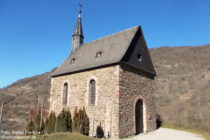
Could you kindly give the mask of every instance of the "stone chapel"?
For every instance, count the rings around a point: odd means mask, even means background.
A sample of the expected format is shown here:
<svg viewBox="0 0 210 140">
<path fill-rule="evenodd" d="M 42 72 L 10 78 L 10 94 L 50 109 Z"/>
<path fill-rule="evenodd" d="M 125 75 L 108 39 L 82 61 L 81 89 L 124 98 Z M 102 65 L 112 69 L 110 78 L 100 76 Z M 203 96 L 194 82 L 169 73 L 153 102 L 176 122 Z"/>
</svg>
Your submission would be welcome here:
<svg viewBox="0 0 210 140">
<path fill-rule="evenodd" d="M 57 115 L 63 108 L 70 110 L 72 115 L 76 107 L 79 108 L 85 108 L 87 114 L 90 120 L 90 136 L 96 136 L 96 127 L 100 124 L 103 129 L 105 137 L 120 138 L 147 132 L 152 131 L 156 129 L 156 116 L 154 81 L 156 74 L 149 51 L 147 47 L 141 27 L 137 26 L 113 34 L 88 43 L 83 43 L 84 38 L 82 26 L 81 12 L 78 17 L 76 26 L 72 38 L 72 49 L 70 54 L 67 58 L 53 73 L 51 79 L 50 104 L 50 111 L 54 111 Z"/>
</svg>

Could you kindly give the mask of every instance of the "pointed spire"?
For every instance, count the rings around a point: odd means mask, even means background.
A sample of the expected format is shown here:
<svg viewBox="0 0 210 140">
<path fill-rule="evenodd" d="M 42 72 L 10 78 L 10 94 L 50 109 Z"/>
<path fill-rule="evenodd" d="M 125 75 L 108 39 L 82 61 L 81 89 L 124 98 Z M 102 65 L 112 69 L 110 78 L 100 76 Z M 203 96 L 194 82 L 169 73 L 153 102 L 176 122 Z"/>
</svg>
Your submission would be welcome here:
<svg viewBox="0 0 210 140">
<path fill-rule="evenodd" d="M 81 12 L 82 5 L 80 5 L 80 8 L 77 20 L 77 23 L 75 27 L 75 30 L 72 36 L 72 53 L 75 52 L 76 49 L 82 44 L 83 44 L 83 40 L 84 38 L 83 34 L 82 25 L 81 15 L 82 11 Z"/>
<path fill-rule="evenodd" d="M 75 32 L 74 30 L 73 36 L 78 35 L 83 36 L 82 24 L 81 17 L 81 10 L 78 15 L 77 23 L 75 27 Z"/>
</svg>

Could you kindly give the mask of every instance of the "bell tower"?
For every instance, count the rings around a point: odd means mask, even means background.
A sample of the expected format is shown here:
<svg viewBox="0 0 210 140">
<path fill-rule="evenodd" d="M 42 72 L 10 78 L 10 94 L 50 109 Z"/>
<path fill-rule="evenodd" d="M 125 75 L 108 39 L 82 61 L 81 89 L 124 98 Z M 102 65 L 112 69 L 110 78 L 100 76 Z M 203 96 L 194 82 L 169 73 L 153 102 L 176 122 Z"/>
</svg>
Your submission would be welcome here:
<svg viewBox="0 0 210 140">
<path fill-rule="evenodd" d="M 80 3 L 80 8 L 77 20 L 77 24 L 76 24 L 74 32 L 72 36 L 72 49 L 71 53 L 74 53 L 77 48 L 81 45 L 83 44 L 84 37 L 83 34 L 82 26 L 81 15 L 82 11 L 81 10 L 82 6 Z"/>
</svg>

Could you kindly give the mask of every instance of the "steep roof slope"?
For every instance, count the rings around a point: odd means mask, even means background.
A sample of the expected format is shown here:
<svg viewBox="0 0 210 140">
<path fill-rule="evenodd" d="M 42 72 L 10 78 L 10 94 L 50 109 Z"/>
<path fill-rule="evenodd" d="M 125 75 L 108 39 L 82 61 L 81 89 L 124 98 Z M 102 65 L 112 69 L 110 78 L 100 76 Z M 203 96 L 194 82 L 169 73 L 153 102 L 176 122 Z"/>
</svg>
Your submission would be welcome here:
<svg viewBox="0 0 210 140">
<path fill-rule="evenodd" d="M 67 58 L 62 65 L 58 67 L 58 68 L 52 75 L 52 76 L 56 76 L 65 74 L 78 71 L 87 69 L 101 66 L 115 63 L 119 62 L 126 52 L 134 36 L 139 28 L 139 26 L 134 27 L 102 38 L 96 40 L 86 44 L 81 45 L 78 49 Z M 98 52 L 102 52 L 100 56 L 96 58 L 97 51 Z M 73 61 L 72 64 L 70 64 L 72 60 Z"/>
<path fill-rule="evenodd" d="M 64 63 L 59 66 L 57 70 L 52 74 L 53 77 L 72 73 L 91 69 L 118 63 L 122 60 L 132 43 L 138 31 L 141 31 L 140 26 L 136 26 L 129 29 L 104 37 L 80 46 L 74 53 L 70 54 L 68 58 L 64 61 Z"/>
</svg>

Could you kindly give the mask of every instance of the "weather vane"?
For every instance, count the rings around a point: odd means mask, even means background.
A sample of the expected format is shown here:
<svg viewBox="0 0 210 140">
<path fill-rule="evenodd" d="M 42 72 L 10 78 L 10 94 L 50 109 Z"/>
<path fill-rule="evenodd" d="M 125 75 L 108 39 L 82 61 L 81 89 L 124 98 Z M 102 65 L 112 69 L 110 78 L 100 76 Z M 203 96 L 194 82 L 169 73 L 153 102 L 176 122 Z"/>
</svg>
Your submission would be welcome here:
<svg viewBox="0 0 210 140">
<path fill-rule="evenodd" d="M 80 7 L 79 14 L 83 13 L 82 12 L 83 5 L 80 3 L 79 6 Z"/>
</svg>

